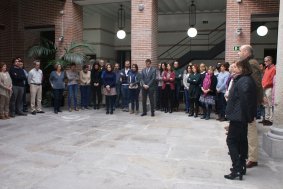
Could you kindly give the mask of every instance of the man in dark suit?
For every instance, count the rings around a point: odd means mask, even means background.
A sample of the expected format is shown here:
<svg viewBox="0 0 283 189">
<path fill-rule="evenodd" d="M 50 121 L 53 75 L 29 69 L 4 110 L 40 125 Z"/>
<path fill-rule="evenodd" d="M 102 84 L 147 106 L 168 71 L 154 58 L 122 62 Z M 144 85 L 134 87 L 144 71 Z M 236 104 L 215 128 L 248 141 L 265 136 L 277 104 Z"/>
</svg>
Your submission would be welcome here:
<svg viewBox="0 0 283 189">
<path fill-rule="evenodd" d="M 143 116 L 147 115 L 147 96 L 149 96 L 150 103 L 151 109 L 151 115 L 153 118 L 154 114 L 154 96 L 155 86 L 156 72 L 155 68 L 151 67 L 151 61 L 150 59 L 146 59 L 145 64 L 146 62 L 146 66 L 142 71 L 141 83 L 142 89 L 142 97 L 143 113 L 140 115 Z"/>
</svg>

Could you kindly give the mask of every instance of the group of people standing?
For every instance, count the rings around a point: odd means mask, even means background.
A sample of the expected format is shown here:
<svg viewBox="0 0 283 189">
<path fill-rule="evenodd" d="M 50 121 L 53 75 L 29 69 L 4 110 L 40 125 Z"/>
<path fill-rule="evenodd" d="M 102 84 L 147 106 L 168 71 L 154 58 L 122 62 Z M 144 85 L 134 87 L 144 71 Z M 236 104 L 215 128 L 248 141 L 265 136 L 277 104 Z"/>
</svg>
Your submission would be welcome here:
<svg viewBox="0 0 283 189">
<path fill-rule="evenodd" d="M 39 69 L 40 65 L 40 61 L 34 61 L 34 68 L 28 72 L 23 68 L 23 62 L 21 58 L 17 57 L 12 60 L 12 64 L 8 72 L 7 68 L 7 64 L 3 63 L 0 64 L 0 71 L 1 69 L 0 76 L 0 119 L 8 119 L 17 115 L 22 116 L 26 116 L 27 109 L 26 100 L 26 86 L 29 85 L 30 95 L 31 97 L 30 102 L 31 110 L 32 114 L 40 113 L 44 113 L 41 107 L 42 80 L 43 76 L 42 71 Z"/>
</svg>

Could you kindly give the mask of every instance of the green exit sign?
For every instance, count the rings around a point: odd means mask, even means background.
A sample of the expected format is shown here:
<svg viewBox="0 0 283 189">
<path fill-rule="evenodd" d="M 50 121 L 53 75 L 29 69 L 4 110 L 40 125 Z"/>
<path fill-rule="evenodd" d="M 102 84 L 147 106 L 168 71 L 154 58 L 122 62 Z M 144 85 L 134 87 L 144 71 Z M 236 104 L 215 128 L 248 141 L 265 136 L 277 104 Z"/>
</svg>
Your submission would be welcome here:
<svg viewBox="0 0 283 189">
<path fill-rule="evenodd" d="M 233 49 L 235 51 L 240 51 L 240 46 L 234 46 Z"/>
</svg>

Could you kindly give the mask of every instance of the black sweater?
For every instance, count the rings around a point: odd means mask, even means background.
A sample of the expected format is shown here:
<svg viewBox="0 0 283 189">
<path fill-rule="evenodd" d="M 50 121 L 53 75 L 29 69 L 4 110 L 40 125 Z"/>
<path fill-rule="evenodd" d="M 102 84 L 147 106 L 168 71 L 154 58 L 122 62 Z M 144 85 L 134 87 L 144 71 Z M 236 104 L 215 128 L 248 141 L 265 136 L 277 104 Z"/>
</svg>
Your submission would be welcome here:
<svg viewBox="0 0 283 189">
<path fill-rule="evenodd" d="M 16 67 L 11 67 L 9 71 L 9 73 L 11 77 L 13 86 L 25 87 L 25 85 L 24 81 L 26 80 L 26 76 L 23 69 Z"/>
</svg>

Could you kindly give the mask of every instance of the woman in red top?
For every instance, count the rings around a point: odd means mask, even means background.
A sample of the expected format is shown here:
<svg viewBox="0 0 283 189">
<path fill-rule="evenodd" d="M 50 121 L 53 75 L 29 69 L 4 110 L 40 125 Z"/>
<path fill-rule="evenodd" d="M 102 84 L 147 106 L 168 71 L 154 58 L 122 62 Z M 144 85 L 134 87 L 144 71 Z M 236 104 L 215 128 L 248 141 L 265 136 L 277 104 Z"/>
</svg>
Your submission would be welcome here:
<svg viewBox="0 0 283 189">
<path fill-rule="evenodd" d="M 172 68 L 172 66 L 171 64 L 167 64 L 167 69 L 163 72 L 162 77 L 163 83 L 162 88 L 164 91 L 164 100 L 163 102 L 165 110 L 164 110 L 166 114 L 169 110 L 169 113 L 172 113 L 174 105 L 174 96 L 175 84 L 174 86 L 175 80 L 175 74 Z"/>
</svg>

